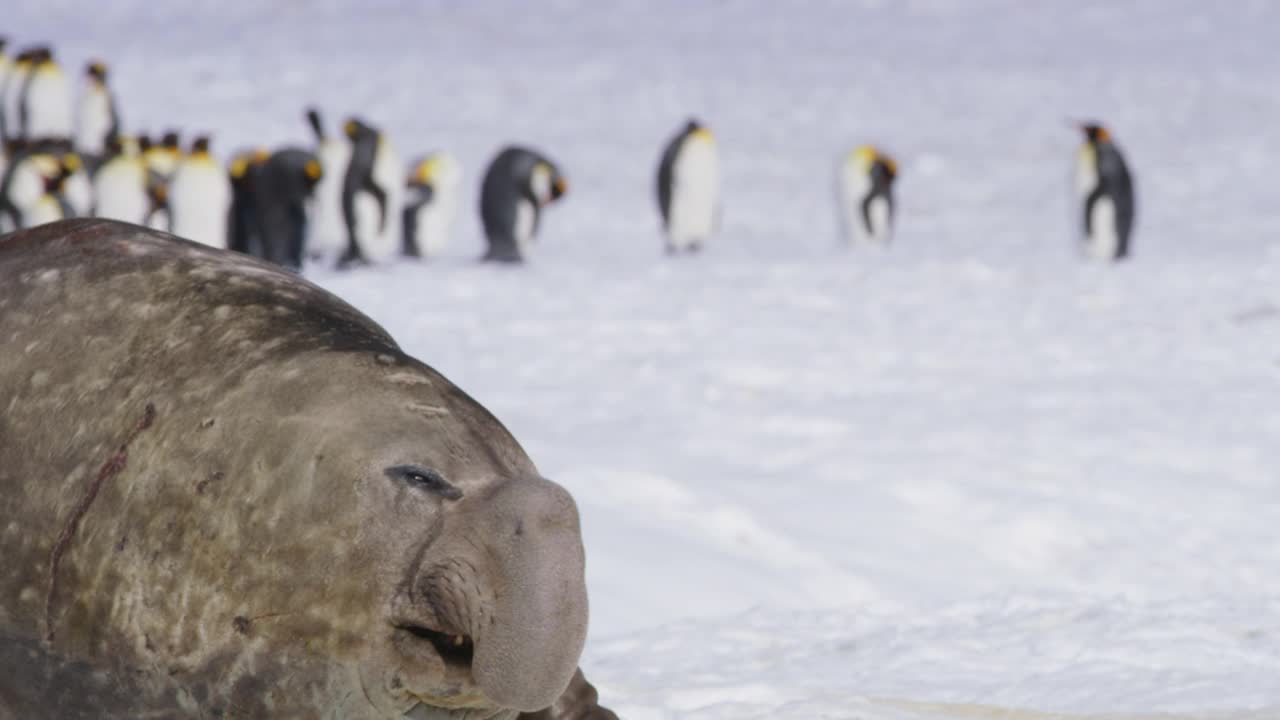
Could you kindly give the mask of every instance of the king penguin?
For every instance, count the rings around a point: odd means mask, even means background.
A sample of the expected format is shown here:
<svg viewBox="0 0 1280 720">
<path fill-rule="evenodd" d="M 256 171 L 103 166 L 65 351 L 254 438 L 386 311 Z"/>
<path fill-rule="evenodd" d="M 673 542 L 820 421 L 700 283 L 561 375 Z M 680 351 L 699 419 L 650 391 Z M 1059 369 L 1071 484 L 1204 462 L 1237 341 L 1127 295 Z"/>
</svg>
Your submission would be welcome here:
<svg viewBox="0 0 1280 720">
<path fill-rule="evenodd" d="M 144 224 L 150 205 L 147 189 L 147 171 L 137 152 L 130 152 L 123 137 L 117 137 L 108 142 L 102 161 L 92 175 L 93 215 L 97 217 L 108 218 L 136 224 Z"/>
<path fill-rule="evenodd" d="M 34 142 L 69 141 L 73 136 L 72 119 L 71 89 L 67 78 L 48 47 L 38 49 L 32 57 L 30 69 L 26 77 L 20 101 L 20 112 L 23 136 Z"/>
<path fill-rule="evenodd" d="M 489 164 L 481 186 L 480 214 L 487 241 L 487 250 L 482 260 L 504 262 L 523 262 L 537 233 L 542 209 L 563 196 L 567 190 L 567 182 L 558 167 L 541 152 L 518 146 L 508 146 L 500 151 Z"/>
<path fill-rule="evenodd" d="M 0 181 L 0 233 L 11 232 L 33 226 L 38 218 L 46 214 L 48 204 L 43 202 L 51 187 L 59 183 L 63 168 L 57 157 L 51 153 L 21 149 L 13 154 Z"/>
<path fill-rule="evenodd" d="M 262 258 L 295 271 L 302 270 L 308 219 L 307 212 L 315 187 L 322 178 L 323 170 L 318 158 L 308 150 L 287 148 L 273 153 L 257 170 L 253 178 L 257 228 L 260 233 Z"/>
<path fill-rule="evenodd" d="M 890 242 L 895 214 L 895 201 L 893 187 L 898 171 L 896 161 L 873 146 L 863 145 L 846 154 L 841 162 L 837 179 L 837 198 L 845 239 L 850 244 L 870 243 L 883 246 Z"/>
<path fill-rule="evenodd" d="M 227 242 L 227 224 L 231 201 L 231 188 L 229 179 L 219 162 L 211 156 L 208 136 L 198 136 L 193 142 L 189 153 L 180 160 L 169 183 L 168 198 L 172 221 L 173 233 L 209 246 L 224 249 Z"/>
<path fill-rule="evenodd" d="M 104 154 L 107 143 L 120 132 L 119 121 L 115 99 L 108 85 L 108 72 L 105 63 L 98 61 L 92 61 L 87 65 L 85 73 L 85 83 L 78 103 L 75 141 L 77 150 L 83 154 L 100 156 Z"/>
<path fill-rule="evenodd" d="M 0 36 L 0 145 L 6 144 L 9 139 L 7 120 L 4 104 L 4 97 L 13 66 L 13 62 L 7 51 L 7 38 Z M 6 152 L 0 146 L 0 153 Z M 4 169 L 0 169 L 1 174 Z"/>
<path fill-rule="evenodd" d="M 15 56 L 5 78 L 3 87 L 0 91 L 0 113 L 4 117 L 5 142 L 25 139 L 22 126 L 21 109 L 22 92 L 30 72 L 35 49 L 26 49 Z"/>
<path fill-rule="evenodd" d="M 406 184 L 406 202 L 403 213 L 404 255 L 411 257 L 429 257 L 439 254 L 447 244 L 457 205 L 457 193 L 462 173 L 461 166 L 453 156 L 444 152 L 435 152 L 415 162 Z"/>
<path fill-rule="evenodd" d="M 1131 233 L 1135 214 L 1135 203 L 1132 177 L 1122 154 L 1106 128 L 1096 123 L 1089 123 L 1079 126 L 1084 135 L 1084 142 L 1077 153 L 1076 176 L 1076 189 L 1082 223 L 1084 250 L 1087 256 L 1097 260 L 1123 261 L 1129 254 Z"/>
<path fill-rule="evenodd" d="M 669 254 L 685 251 L 697 252 L 717 229 L 720 210 L 720 174 L 717 144 L 713 134 L 695 119 L 691 119 L 666 145 L 660 159 L 657 175 L 657 197 L 666 238 L 666 249 Z"/>
<path fill-rule="evenodd" d="M 343 189 L 347 168 L 351 160 L 352 146 L 350 139 L 343 135 L 331 136 L 326 133 L 318 109 L 307 109 L 306 117 L 316 139 L 315 154 L 321 165 L 323 173 L 314 191 L 310 210 L 306 246 L 309 257 L 332 265 L 348 248 L 348 237 L 343 212 Z"/>
<path fill-rule="evenodd" d="M 371 262 L 382 262 L 394 256 L 402 243 L 400 227 L 403 187 L 401 177 L 403 170 L 394 147 L 386 135 L 357 118 L 351 118 L 344 125 L 344 131 L 351 143 L 350 159 L 344 174 L 341 199 L 344 223 L 347 231 L 347 247 L 338 264 L 340 268 Z"/>
<path fill-rule="evenodd" d="M 231 204 L 227 222 L 227 234 L 226 247 L 231 250 L 259 257 L 263 256 L 260 227 L 258 222 L 257 201 L 255 196 L 256 178 L 270 154 L 265 148 L 255 148 L 236 153 L 229 162 L 227 171 L 231 187 Z"/>
<path fill-rule="evenodd" d="M 45 178 L 44 192 L 33 206 L 25 223 L 28 228 L 77 216 L 76 212 L 67 199 L 65 193 L 65 186 L 67 179 L 77 172 L 82 170 L 82 164 L 79 157 L 73 153 L 68 153 L 59 158 L 56 170 Z"/>
</svg>

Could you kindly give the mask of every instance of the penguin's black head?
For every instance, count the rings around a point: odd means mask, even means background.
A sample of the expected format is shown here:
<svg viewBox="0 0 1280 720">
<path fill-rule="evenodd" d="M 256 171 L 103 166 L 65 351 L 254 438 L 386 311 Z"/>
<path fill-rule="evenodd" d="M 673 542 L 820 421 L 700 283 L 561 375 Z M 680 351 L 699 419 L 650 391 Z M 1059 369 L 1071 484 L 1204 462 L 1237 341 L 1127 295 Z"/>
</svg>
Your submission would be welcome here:
<svg viewBox="0 0 1280 720">
<path fill-rule="evenodd" d="M 3 53 L 7 45 L 7 37 L 0 36 L 0 53 Z"/>
<path fill-rule="evenodd" d="M 190 149 L 191 154 L 204 153 L 209 153 L 210 139 L 208 135 L 201 135 L 194 138 Z"/>
<path fill-rule="evenodd" d="M 692 133 L 702 128 L 703 126 L 697 118 L 690 117 L 687 122 L 685 128 L 685 133 Z"/>
<path fill-rule="evenodd" d="M 354 141 L 373 132 L 373 128 L 358 117 L 351 117 L 345 122 L 343 127 L 344 133 L 350 140 Z"/>
<path fill-rule="evenodd" d="M 115 157 L 124 154 L 124 143 L 121 137 L 116 134 L 109 134 L 105 139 L 105 157 Z"/>
<path fill-rule="evenodd" d="M 179 133 L 175 131 L 168 131 L 163 135 L 160 145 L 167 150 L 177 151 L 179 148 Z"/>
<path fill-rule="evenodd" d="M 1087 123 L 1080 126 L 1088 141 L 1092 144 L 1097 144 L 1101 142 L 1109 142 L 1111 139 L 1110 135 L 1106 128 L 1096 123 Z"/>
<path fill-rule="evenodd" d="M 96 60 L 89 63 L 86 68 L 86 75 L 99 83 L 105 83 L 107 79 L 107 68 L 104 62 Z"/>
<path fill-rule="evenodd" d="M 149 136 L 144 133 L 140 133 L 137 138 L 138 148 L 140 153 L 144 153 L 148 151 L 152 148 L 152 142 Z"/>
<path fill-rule="evenodd" d="M 53 61 L 53 54 L 51 49 L 47 46 L 41 46 L 32 49 L 30 59 L 33 64 L 38 65 Z"/>
</svg>

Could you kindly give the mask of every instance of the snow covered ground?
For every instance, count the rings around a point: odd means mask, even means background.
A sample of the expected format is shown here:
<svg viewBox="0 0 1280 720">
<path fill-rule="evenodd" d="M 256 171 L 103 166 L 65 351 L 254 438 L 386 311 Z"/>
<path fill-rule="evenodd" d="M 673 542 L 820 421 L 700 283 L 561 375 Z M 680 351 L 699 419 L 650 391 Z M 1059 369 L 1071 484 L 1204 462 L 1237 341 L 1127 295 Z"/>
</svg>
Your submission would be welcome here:
<svg viewBox="0 0 1280 720">
<path fill-rule="evenodd" d="M 582 509 L 594 622 L 583 666 L 624 718 L 1109 718 L 1280 718 L 1280 192 L 1273 166 L 1280 157 L 1280 5 L 1271 2 L 942 0 L 780 3 L 493 3 L 223 2 L 187 8 L 138 0 L 84 4 L 18 0 L 5 19 L 12 43 L 49 39 L 73 66 L 94 54 L 111 60 L 128 128 L 215 130 L 215 147 L 308 142 L 301 107 L 320 102 L 333 119 L 358 111 L 393 134 L 405 155 L 446 147 L 466 163 L 469 197 L 495 148 L 513 139 L 541 146 L 568 172 L 571 194 L 546 216 L 535 261 L 523 269 L 479 266 L 479 225 L 469 204 L 448 257 L 342 274 L 316 267 L 307 274 L 380 320 L 408 350 L 441 370 L 507 422 L 545 474 L 571 488 Z M 1118 267 L 1087 266 L 1072 254 L 1067 175 L 1077 139 L 1066 120 L 1097 117 L 1109 123 L 1135 171 L 1140 206 L 1134 262 Z M 660 145 L 693 112 L 721 139 L 725 181 L 725 230 L 700 258 L 661 258 L 651 186 Z M 901 160 L 898 244 L 885 253 L 838 246 L 831 186 L 838 155 L 871 140 Z"/>
</svg>

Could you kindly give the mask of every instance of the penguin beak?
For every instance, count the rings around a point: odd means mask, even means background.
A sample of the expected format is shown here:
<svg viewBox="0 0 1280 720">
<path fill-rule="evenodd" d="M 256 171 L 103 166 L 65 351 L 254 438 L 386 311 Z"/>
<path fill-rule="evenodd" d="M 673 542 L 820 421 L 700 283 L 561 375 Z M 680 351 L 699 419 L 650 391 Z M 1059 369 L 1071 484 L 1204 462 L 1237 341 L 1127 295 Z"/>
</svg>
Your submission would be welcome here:
<svg viewBox="0 0 1280 720">
<path fill-rule="evenodd" d="M 562 196 L 567 193 L 567 181 L 562 177 L 557 177 L 552 184 L 551 201 L 557 200 Z"/>
</svg>

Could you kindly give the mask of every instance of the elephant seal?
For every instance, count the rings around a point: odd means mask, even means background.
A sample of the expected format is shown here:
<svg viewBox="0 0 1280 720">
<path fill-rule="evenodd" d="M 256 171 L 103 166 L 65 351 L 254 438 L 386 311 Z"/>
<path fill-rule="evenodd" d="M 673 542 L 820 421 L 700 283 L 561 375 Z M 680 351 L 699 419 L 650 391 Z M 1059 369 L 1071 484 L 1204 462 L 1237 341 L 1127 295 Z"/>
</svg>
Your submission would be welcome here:
<svg viewBox="0 0 1280 720">
<path fill-rule="evenodd" d="M 0 718 L 520 718 L 611 718 L 577 668 L 588 625 L 583 555 L 576 505 L 566 491 L 542 477 L 508 431 L 481 406 L 429 367 L 404 353 L 383 329 L 335 296 L 267 263 L 114 220 L 54 222 L 0 239 L 0 671 Z"/>
</svg>

